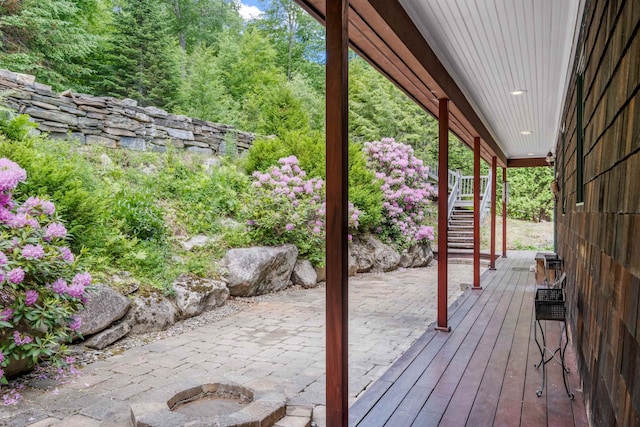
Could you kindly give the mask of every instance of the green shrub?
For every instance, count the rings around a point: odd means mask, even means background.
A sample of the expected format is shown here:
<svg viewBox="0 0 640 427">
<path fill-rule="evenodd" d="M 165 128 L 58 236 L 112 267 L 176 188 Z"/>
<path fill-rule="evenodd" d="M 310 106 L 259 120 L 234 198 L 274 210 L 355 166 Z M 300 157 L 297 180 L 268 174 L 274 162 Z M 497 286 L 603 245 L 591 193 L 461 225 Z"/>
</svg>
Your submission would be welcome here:
<svg viewBox="0 0 640 427">
<path fill-rule="evenodd" d="M 41 138 L 28 138 L 24 141 L 8 140 L 0 142 L 0 156 L 9 158 L 22 166 L 27 172 L 30 180 L 15 191 L 15 199 L 22 202 L 30 195 L 36 195 L 47 198 L 54 202 L 59 213 L 66 221 L 71 238 L 70 245 L 76 252 L 83 246 L 91 247 L 94 239 L 94 233 L 101 223 L 107 211 L 104 197 L 101 195 L 99 184 L 89 163 L 78 153 L 74 144 L 66 142 L 52 141 Z"/>
<path fill-rule="evenodd" d="M 372 230 L 379 225 L 382 219 L 382 214 L 383 194 L 380 180 L 376 179 L 373 170 L 367 166 L 367 160 L 362 148 L 362 144 L 354 143 L 350 143 L 349 148 L 349 200 L 362 211 L 359 217 L 359 227 L 361 231 L 368 231 Z"/>
<path fill-rule="evenodd" d="M 122 232 L 128 236 L 137 238 L 143 240 L 162 239 L 165 234 L 165 225 L 162 214 L 162 210 L 156 206 L 154 198 L 151 192 L 141 190 L 137 191 L 130 189 L 122 189 L 116 196 L 112 207 L 114 218 L 118 223 Z"/>
</svg>

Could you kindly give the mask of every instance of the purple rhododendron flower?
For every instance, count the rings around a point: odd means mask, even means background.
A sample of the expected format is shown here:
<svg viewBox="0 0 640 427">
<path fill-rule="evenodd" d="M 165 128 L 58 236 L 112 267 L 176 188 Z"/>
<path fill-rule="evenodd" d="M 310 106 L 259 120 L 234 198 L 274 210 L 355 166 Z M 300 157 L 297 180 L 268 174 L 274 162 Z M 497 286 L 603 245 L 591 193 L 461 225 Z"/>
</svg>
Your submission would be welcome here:
<svg viewBox="0 0 640 427">
<path fill-rule="evenodd" d="M 74 256 L 73 254 L 68 247 L 60 247 L 59 250 L 61 254 L 63 260 L 67 262 L 68 263 L 72 263 L 74 260 Z"/>
<path fill-rule="evenodd" d="M 19 182 L 24 182 L 26 179 L 26 171 L 17 164 L 5 158 L 0 158 L 0 191 L 5 192 L 3 191 L 11 190 L 15 188 Z"/>
<path fill-rule="evenodd" d="M 31 259 L 39 259 L 43 257 L 44 255 L 44 250 L 41 245 L 34 245 L 29 244 L 25 245 L 22 251 L 22 255 L 24 258 Z"/>
<path fill-rule="evenodd" d="M 4 322 L 10 321 L 13 315 L 13 309 L 9 308 L 6 309 L 0 312 L 0 321 L 6 321 Z"/>
<path fill-rule="evenodd" d="M 0 364 L 2 364 L 4 360 L 4 353 L 0 352 Z M 0 373 L 0 377 L 2 376 Z"/>
<path fill-rule="evenodd" d="M 67 231 L 63 224 L 59 223 L 51 223 L 46 227 L 45 232 L 45 240 L 49 240 L 52 238 L 62 238 L 66 237 Z"/>
<path fill-rule="evenodd" d="M 28 290 L 26 291 L 25 304 L 26 306 L 30 306 L 34 304 L 37 300 L 39 295 L 37 291 L 33 290 Z"/>
<path fill-rule="evenodd" d="M 288 231 L 292 231 L 295 227 L 291 224 L 286 224 L 285 229 Z"/>
<path fill-rule="evenodd" d="M 76 274 L 76 275 L 72 281 L 73 285 L 80 285 L 84 287 L 89 286 L 91 283 L 91 275 L 87 272 L 83 273 Z"/>
<path fill-rule="evenodd" d="M 60 278 L 55 281 L 51 286 L 54 292 L 61 294 L 66 293 L 68 288 L 67 284 L 65 280 Z"/>
<path fill-rule="evenodd" d="M 0 193 L 0 207 L 2 207 L 7 206 L 11 204 L 11 194 L 4 193 Z"/>
<path fill-rule="evenodd" d="M 10 282 L 14 284 L 20 284 L 24 280 L 25 274 L 23 269 L 19 267 L 13 269 L 7 273 L 7 277 L 9 281 Z"/>
<path fill-rule="evenodd" d="M 31 343 L 34 340 L 30 336 L 26 334 L 22 335 L 17 331 L 14 331 L 13 337 L 15 342 L 18 346 Z"/>
<path fill-rule="evenodd" d="M 7 261 L 8 261 L 7 257 L 5 253 L 0 251 L 0 266 L 2 265 L 6 265 Z"/>
<path fill-rule="evenodd" d="M 82 325 L 82 319 L 78 316 L 74 316 L 71 321 L 69 325 L 69 326 L 72 331 L 78 331 Z M 74 363 L 75 361 L 76 360 L 71 357 L 67 357 L 67 363 L 70 364 Z M 73 360 L 69 362 L 69 359 L 73 359 Z"/>
<path fill-rule="evenodd" d="M 66 291 L 67 295 L 72 296 L 70 297 L 81 298 L 84 293 L 84 291 L 85 287 L 81 284 L 75 284 L 75 283 L 70 286 L 67 287 Z"/>
<path fill-rule="evenodd" d="M 55 206 L 51 201 L 42 200 L 37 197 L 30 197 L 25 201 L 20 209 L 21 212 L 30 213 L 34 212 L 38 213 L 41 212 L 47 215 L 52 215 L 55 211 Z"/>
</svg>

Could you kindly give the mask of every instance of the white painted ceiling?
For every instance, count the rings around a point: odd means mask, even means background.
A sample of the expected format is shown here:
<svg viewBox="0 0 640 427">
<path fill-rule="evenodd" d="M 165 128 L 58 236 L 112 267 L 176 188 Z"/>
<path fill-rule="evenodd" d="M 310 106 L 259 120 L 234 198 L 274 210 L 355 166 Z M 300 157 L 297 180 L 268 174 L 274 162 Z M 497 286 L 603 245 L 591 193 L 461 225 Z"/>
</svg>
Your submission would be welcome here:
<svg viewBox="0 0 640 427">
<path fill-rule="evenodd" d="M 561 110 L 567 83 L 569 67 L 574 54 L 572 47 L 581 10 L 580 0 L 399 0 L 434 51 L 466 96 L 508 158 L 544 157 L 555 144 L 560 124 Z M 523 89 L 527 92 L 515 97 L 510 92 Z M 523 131 L 530 131 L 531 135 L 522 135 Z"/>
</svg>

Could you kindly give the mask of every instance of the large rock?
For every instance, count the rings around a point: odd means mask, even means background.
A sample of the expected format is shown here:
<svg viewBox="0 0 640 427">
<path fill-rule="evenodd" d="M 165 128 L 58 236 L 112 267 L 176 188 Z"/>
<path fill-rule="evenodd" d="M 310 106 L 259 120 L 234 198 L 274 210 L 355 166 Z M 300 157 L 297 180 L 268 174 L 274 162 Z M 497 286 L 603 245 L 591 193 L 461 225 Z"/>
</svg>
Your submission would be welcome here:
<svg viewBox="0 0 640 427">
<path fill-rule="evenodd" d="M 226 275 L 227 285 L 232 296 L 250 296 L 259 295 L 280 290 L 289 286 L 292 273 L 298 253 L 298 249 L 294 245 L 289 244 L 277 247 L 258 247 L 235 249 L 229 250 L 222 261 L 222 266 L 227 270 Z"/>
<path fill-rule="evenodd" d="M 80 335 L 85 336 L 97 333 L 105 329 L 125 315 L 129 309 L 131 304 L 129 299 L 107 286 L 98 284 L 90 292 L 89 290 L 87 301 L 83 310 L 78 313 L 82 321 L 82 325 L 78 331 Z"/>
<path fill-rule="evenodd" d="M 301 286 L 305 288 L 309 288 L 317 286 L 318 281 L 316 271 L 310 261 L 301 259 L 296 261 L 291 277 L 293 284 Z"/>
<path fill-rule="evenodd" d="M 188 275 L 181 275 L 173 284 L 175 292 L 175 301 L 182 318 L 186 318 L 196 316 L 204 312 L 223 305 L 229 296 L 229 290 L 223 282 L 202 278 L 195 277 Z"/>
<path fill-rule="evenodd" d="M 400 262 L 400 266 L 404 268 L 412 268 L 428 266 L 434 258 L 430 243 L 419 243 L 402 252 Z"/>
<path fill-rule="evenodd" d="M 91 337 L 82 343 L 84 346 L 95 349 L 101 350 L 127 335 L 131 331 L 131 327 L 129 323 L 125 321 L 123 321 Z"/>
<path fill-rule="evenodd" d="M 161 294 L 153 292 L 147 295 L 137 297 L 133 300 L 132 305 L 125 319 L 131 325 L 131 333 L 137 334 L 164 330 L 175 323 L 179 318 L 178 310 L 174 304 Z"/>
<path fill-rule="evenodd" d="M 354 257 L 358 273 L 367 272 L 385 272 L 395 270 L 398 266 L 400 262 L 400 254 L 391 247 L 385 244 L 371 234 L 366 234 L 354 237 L 350 245 L 350 254 Z"/>
</svg>

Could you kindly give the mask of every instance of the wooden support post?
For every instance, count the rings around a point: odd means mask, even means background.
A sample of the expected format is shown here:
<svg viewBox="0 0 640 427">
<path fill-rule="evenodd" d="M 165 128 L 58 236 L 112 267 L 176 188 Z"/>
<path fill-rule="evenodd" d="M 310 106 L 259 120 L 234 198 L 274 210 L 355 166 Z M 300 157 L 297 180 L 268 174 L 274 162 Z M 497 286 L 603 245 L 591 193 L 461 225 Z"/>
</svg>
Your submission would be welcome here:
<svg viewBox="0 0 640 427">
<path fill-rule="evenodd" d="M 477 290 L 483 289 L 480 285 L 480 207 L 481 203 L 480 198 L 480 147 L 481 141 L 480 137 L 474 137 L 474 176 L 473 195 L 474 205 L 473 228 L 473 285 L 472 289 Z"/>
<path fill-rule="evenodd" d="M 491 176 L 492 180 L 491 185 L 491 227 L 490 250 L 490 270 L 495 270 L 496 239 L 496 205 L 497 199 L 496 195 L 497 187 L 497 157 L 493 155 L 491 166 Z"/>
<path fill-rule="evenodd" d="M 507 202 L 508 196 L 507 173 L 507 169 L 503 167 L 502 172 L 503 189 L 502 206 L 502 240 L 503 244 L 502 251 L 502 257 L 507 259 Z"/>
<path fill-rule="evenodd" d="M 327 53 L 326 74 L 326 405 L 327 425 L 347 427 L 348 423 L 348 230 L 348 35 L 348 0 L 326 0 L 326 49 Z"/>
<path fill-rule="evenodd" d="M 448 144 L 449 122 L 449 99 L 439 99 L 439 134 L 438 157 L 438 279 L 437 302 L 437 325 L 435 329 L 443 331 L 450 331 L 448 324 L 448 153 L 449 149 Z"/>
</svg>

